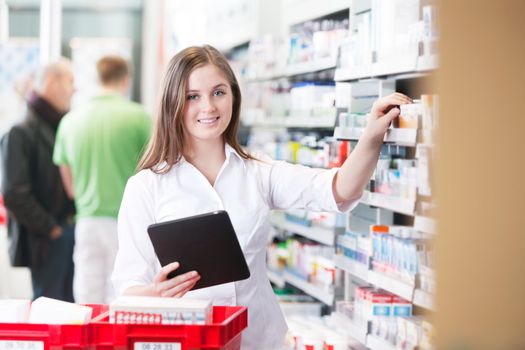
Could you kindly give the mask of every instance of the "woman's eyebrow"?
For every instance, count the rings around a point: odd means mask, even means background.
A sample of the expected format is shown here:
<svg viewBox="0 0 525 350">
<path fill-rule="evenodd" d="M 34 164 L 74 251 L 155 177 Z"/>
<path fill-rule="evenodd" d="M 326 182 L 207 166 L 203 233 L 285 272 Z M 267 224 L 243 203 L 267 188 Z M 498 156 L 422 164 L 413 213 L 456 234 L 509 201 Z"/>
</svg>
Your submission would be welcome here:
<svg viewBox="0 0 525 350">
<path fill-rule="evenodd" d="M 220 87 L 227 87 L 228 85 L 224 83 L 220 83 L 216 85 L 212 88 L 212 90 L 217 88 Z M 200 92 L 200 90 L 196 89 L 190 89 L 192 90 L 187 90 L 187 94 L 188 93 Z"/>
</svg>

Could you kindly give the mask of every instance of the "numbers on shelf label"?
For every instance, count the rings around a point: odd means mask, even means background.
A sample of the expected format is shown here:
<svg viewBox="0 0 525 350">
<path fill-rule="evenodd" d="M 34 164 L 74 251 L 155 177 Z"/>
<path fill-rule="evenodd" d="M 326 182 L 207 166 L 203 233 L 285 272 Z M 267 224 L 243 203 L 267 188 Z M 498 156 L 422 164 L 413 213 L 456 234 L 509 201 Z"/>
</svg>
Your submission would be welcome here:
<svg viewBox="0 0 525 350">
<path fill-rule="evenodd" d="M 163 342 L 135 342 L 134 345 L 134 350 L 182 350 L 181 343 Z"/>
<path fill-rule="evenodd" d="M 44 350 L 44 342 L 42 341 L 27 341 L 7 340 L 0 340 L 0 350 Z"/>
</svg>

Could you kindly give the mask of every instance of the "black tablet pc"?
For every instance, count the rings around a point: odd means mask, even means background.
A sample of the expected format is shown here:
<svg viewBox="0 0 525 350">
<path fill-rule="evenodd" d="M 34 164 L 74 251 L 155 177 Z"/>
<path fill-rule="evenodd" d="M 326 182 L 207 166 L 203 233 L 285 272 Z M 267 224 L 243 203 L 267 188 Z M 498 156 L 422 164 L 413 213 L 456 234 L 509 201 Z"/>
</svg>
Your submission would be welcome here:
<svg viewBox="0 0 525 350">
<path fill-rule="evenodd" d="M 147 230 L 157 256 L 162 267 L 176 261 L 180 264 L 179 268 L 168 275 L 168 279 L 190 271 L 197 271 L 201 277 L 192 290 L 245 279 L 249 277 L 250 273 L 231 221 L 227 212 L 221 210 L 175 220 L 158 223 L 150 225 Z"/>
</svg>

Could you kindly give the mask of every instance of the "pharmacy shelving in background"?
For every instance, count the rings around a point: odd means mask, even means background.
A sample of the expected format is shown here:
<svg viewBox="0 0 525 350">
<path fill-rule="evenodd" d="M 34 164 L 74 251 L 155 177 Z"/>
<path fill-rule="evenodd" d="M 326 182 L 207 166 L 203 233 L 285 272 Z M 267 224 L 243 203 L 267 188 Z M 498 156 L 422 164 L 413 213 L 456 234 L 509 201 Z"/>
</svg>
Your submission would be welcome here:
<svg viewBox="0 0 525 350">
<path fill-rule="evenodd" d="M 416 215 L 414 219 L 414 227 L 417 231 L 431 234 L 435 234 L 436 233 L 437 225 L 436 220 L 432 218 L 419 215 Z"/>
<path fill-rule="evenodd" d="M 313 241 L 326 245 L 333 246 L 337 233 L 343 232 L 344 228 L 331 227 L 333 228 L 314 226 L 305 226 L 285 219 L 283 212 L 275 211 L 277 212 L 272 213 L 270 219 L 270 223 L 277 228 L 281 230 L 287 231 L 290 233 L 300 235 Z"/>
<path fill-rule="evenodd" d="M 276 286 L 280 288 L 282 288 L 285 286 L 286 282 L 282 272 L 276 271 L 272 269 L 267 269 L 267 274 L 270 281 L 272 283 Z"/>
<path fill-rule="evenodd" d="M 298 276 L 293 270 L 276 271 L 272 269 L 267 269 L 267 275 L 270 281 L 277 287 L 282 288 L 287 284 L 289 284 L 299 289 L 318 300 L 329 306 L 333 306 L 336 296 L 341 297 L 342 290 L 340 289 L 330 290 L 314 284 L 310 283 L 303 278 Z"/>
<path fill-rule="evenodd" d="M 323 59 L 322 59 L 311 62 L 298 63 L 291 65 L 286 68 L 285 75 L 289 77 L 293 77 L 299 75 L 303 75 L 336 68 L 336 57 L 328 57 Z"/>
<path fill-rule="evenodd" d="M 412 199 L 386 195 L 384 194 L 371 192 L 365 190 L 361 198 L 361 203 L 366 204 L 370 206 L 381 208 L 388 210 L 406 215 L 414 215 L 414 213 L 416 202 L 415 198 Z"/>
<path fill-rule="evenodd" d="M 429 293 L 416 288 L 415 283 L 409 283 L 381 273 L 372 270 L 368 265 L 360 263 L 352 259 L 339 255 L 335 255 L 335 262 L 336 266 L 353 276 L 366 283 L 377 286 L 385 290 L 400 296 L 407 300 L 411 301 L 416 305 L 429 310 L 434 310 L 433 301 L 433 296 Z"/>
<path fill-rule="evenodd" d="M 395 346 L 388 342 L 378 337 L 372 335 L 368 335 L 366 341 L 366 345 L 369 349 L 374 350 L 394 350 L 398 349 Z"/>
<path fill-rule="evenodd" d="M 283 128 L 306 129 L 312 128 L 315 129 L 333 129 L 336 117 L 335 115 L 326 115 L 328 116 L 304 117 L 302 116 L 286 117 L 287 118 L 279 117 L 259 118 L 246 123 L 247 126 L 263 128 Z"/>
<path fill-rule="evenodd" d="M 381 79 L 387 79 L 393 77 L 424 77 L 427 73 L 437 69 L 438 59 L 438 55 L 425 55 L 423 56 L 418 56 L 416 62 L 407 64 L 399 64 L 387 62 L 379 64 L 372 64 L 368 66 L 355 69 L 351 68 L 340 68 L 335 70 L 334 80 L 339 82 L 348 81 L 356 81 L 364 79 L 376 78 Z"/>
<path fill-rule="evenodd" d="M 417 130 L 413 129 L 406 129 L 390 128 L 384 138 L 384 142 L 402 146 L 416 146 L 417 142 Z M 334 133 L 334 138 L 341 140 L 347 140 L 358 141 L 362 134 L 365 128 L 356 128 L 336 127 Z"/>
<path fill-rule="evenodd" d="M 328 290 L 308 282 L 303 279 L 299 277 L 291 271 L 285 270 L 283 273 L 284 280 L 288 283 L 300 289 L 309 295 L 319 300 L 329 306 L 333 305 L 336 295 L 336 291 L 332 290 Z"/>
<path fill-rule="evenodd" d="M 279 14 L 274 13 L 281 21 L 281 37 L 252 38 L 247 51 L 263 43 L 273 42 L 266 51 L 258 51 L 250 57 L 265 66 L 253 67 L 243 61 L 241 81 L 245 90 L 244 99 L 245 106 L 242 119 L 245 125 L 252 128 L 252 134 L 287 133 L 291 137 L 299 132 L 331 136 L 337 142 L 344 141 L 354 146 L 363 133 L 364 125 L 344 127 L 338 117 L 344 112 L 362 114 L 368 112 L 374 100 L 395 90 L 406 93 L 415 99 L 433 92 L 424 90 L 422 82 L 428 79 L 438 67 L 438 54 L 436 50 L 435 17 L 433 9 L 414 0 L 385 2 L 369 0 L 338 0 L 325 3 L 312 0 L 307 0 L 308 6 L 299 0 L 284 0 Z M 417 276 L 402 279 L 375 267 L 370 255 L 365 264 L 336 252 L 332 263 L 345 276 L 343 285 L 328 288 L 310 282 L 308 278 L 288 267 L 268 270 L 268 278 L 276 287 L 294 286 L 330 307 L 328 311 L 335 311 L 336 302 L 342 300 L 353 301 L 354 286 L 368 285 L 385 290 L 407 300 L 415 306 L 414 310 L 435 310 L 433 295 L 423 288 L 430 288 L 428 280 L 424 286 Z M 428 188 L 420 193 L 393 195 L 378 192 L 372 187 L 363 192 L 360 206 L 375 214 L 363 221 L 358 215 L 349 214 L 346 219 L 346 230 L 364 235 L 368 234 L 366 225 L 408 225 L 421 234 L 435 235 L 436 223 L 427 207 L 432 207 Z M 348 35 L 339 38 L 337 54 L 320 57 L 308 52 L 310 59 L 302 59 L 304 52 L 296 52 L 297 47 L 284 49 L 276 43 L 303 40 L 301 30 L 319 30 L 324 20 L 341 21 L 347 17 Z M 319 111 L 302 114 L 290 112 L 286 91 L 304 81 L 332 82 L 335 86 L 335 111 L 319 116 Z M 283 212 L 277 212 L 270 216 L 270 225 L 286 237 L 301 237 L 336 250 L 345 245 L 343 229 L 325 227 L 312 224 L 304 225 L 288 218 Z M 390 128 L 385 137 L 383 149 L 396 149 L 395 157 L 419 160 L 418 154 L 422 153 L 424 158 L 419 163 L 427 162 L 434 146 L 418 128 Z M 396 349 L 395 345 L 371 333 L 369 324 L 358 324 L 343 315 L 339 323 L 345 324 L 346 334 L 370 349 Z M 319 49 L 327 37 L 326 33 L 316 36 L 313 51 Z M 275 62 L 261 60 L 270 53 L 277 57 Z M 271 99 L 284 91 L 283 99 Z M 274 113 L 275 101 L 280 101 L 279 109 Z M 337 30 L 331 33 L 331 38 L 341 34 Z M 284 51 L 286 57 L 278 56 Z M 273 103 L 265 106 L 264 101 Z M 376 26 L 380 21 L 383 27 Z"/>
</svg>

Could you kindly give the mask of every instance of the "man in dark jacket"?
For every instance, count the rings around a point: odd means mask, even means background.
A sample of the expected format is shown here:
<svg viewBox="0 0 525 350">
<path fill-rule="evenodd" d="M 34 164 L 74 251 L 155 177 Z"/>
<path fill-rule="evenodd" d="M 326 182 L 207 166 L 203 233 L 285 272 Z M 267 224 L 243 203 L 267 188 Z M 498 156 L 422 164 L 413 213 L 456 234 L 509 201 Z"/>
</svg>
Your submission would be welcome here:
<svg viewBox="0 0 525 350">
<path fill-rule="evenodd" d="M 2 187 L 5 205 L 8 210 L 8 232 L 12 246 L 12 261 L 14 265 L 30 267 L 31 271 L 34 297 L 46 296 L 67 301 L 73 301 L 72 287 L 73 271 L 72 255 L 74 240 L 74 204 L 68 197 L 63 187 L 58 167 L 54 165 L 52 159 L 56 130 L 62 116 L 69 110 L 71 98 L 74 92 L 73 77 L 70 62 L 64 58 L 44 66 L 37 82 L 37 88 L 29 98 L 26 119 L 12 128 L 2 141 Z"/>
</svg>

